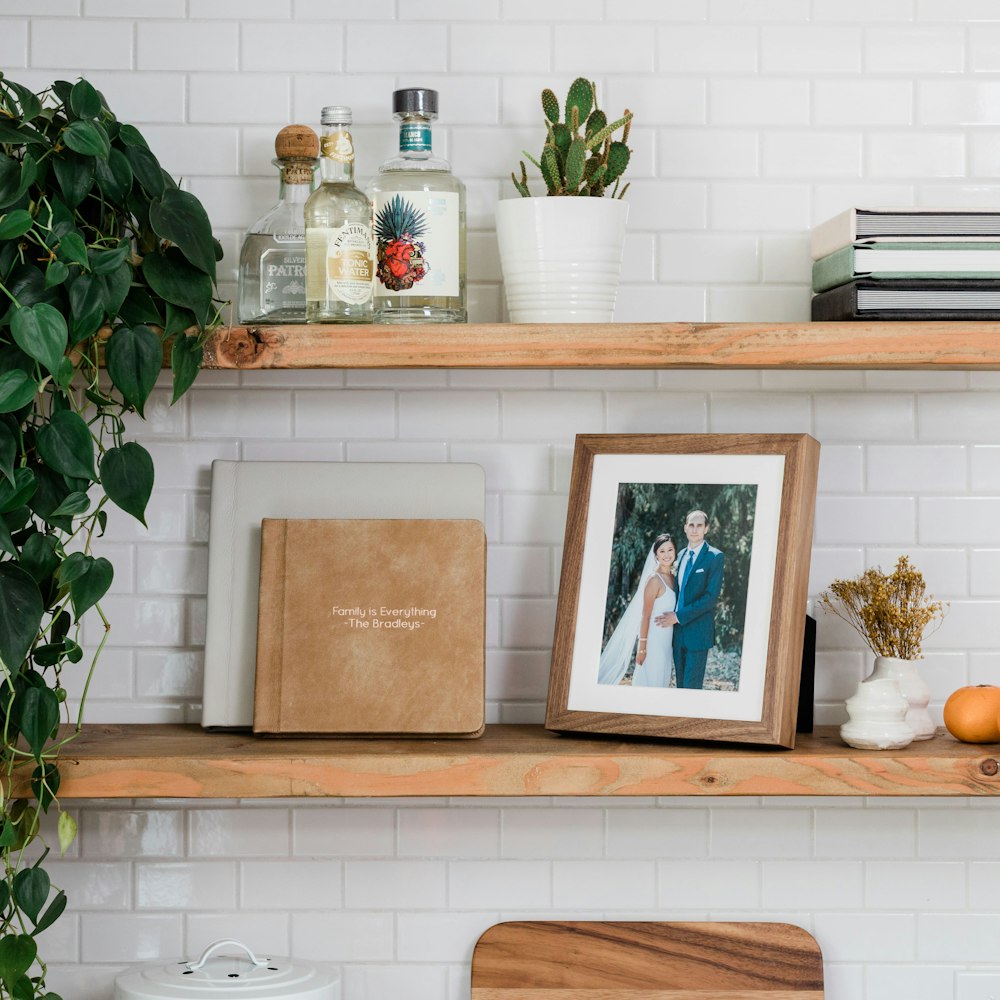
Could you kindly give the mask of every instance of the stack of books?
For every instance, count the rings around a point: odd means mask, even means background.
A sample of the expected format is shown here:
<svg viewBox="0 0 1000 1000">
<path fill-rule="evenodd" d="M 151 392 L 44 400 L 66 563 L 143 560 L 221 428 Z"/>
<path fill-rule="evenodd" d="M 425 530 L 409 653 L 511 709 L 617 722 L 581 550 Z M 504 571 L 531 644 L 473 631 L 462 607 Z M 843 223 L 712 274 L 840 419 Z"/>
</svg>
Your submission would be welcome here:
<svg viewBox="0 0 1000 1000">
<path fill-rule="evenodd" d="M 927 209 L 923 208 L 855 209 L 847 210 L 813 229 L 811 243 L 813 296 L 811 310 L 812 320 L 1000 320 L 1000 210 Z"/>
</svg>

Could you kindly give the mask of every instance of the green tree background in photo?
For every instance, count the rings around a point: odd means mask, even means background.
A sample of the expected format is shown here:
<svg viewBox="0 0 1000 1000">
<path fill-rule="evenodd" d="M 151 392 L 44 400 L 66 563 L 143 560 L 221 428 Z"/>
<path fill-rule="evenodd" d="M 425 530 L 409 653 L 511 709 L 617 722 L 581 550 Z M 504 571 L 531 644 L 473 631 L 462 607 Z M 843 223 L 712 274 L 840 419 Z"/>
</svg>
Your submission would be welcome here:
<svg viewBox="0 0 1000 1000">
<path fill-rule="evenodd" d="M 755 484 L 678 484 L 624 483 L 619 485 L 602 644 L 606 643 L 640 582 L 639 575 L 654 538 L 662 532 L 669 532 L 675 540 L 678 553 L 688 544 L 683 528 L 686 513 L 694 507 L 705 510 L 709 518 L 709 530 L 706 540 L 725 554 L 725 577 L 716 613 L 717 650 L 740 659 L 742 651 L 750 560 L 753 541 L 753 522 L 757 488 Z"/>
</svg>

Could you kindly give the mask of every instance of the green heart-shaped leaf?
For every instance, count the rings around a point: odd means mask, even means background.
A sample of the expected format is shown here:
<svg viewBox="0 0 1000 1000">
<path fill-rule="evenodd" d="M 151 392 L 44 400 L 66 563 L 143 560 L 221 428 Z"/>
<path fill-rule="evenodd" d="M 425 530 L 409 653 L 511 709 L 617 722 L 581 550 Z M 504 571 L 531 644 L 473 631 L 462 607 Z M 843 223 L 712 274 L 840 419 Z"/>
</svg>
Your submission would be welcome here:
<svg viewBox="0 0 1000 1000">
<path fill-rule="evenodd" d="M 147 282 L 154 292 L 167 302 L 191 310 L 200 326 L 206 324 L 211 304 L 213 287 L 211 278 L 192 265 L 174 249 L 162 254 L 147 254 L 143 259 L 142 270 Z"/>
<path fill-rule="evenodd" d="M 77 619 L 101 600 L 108 591 L 113 581 L 113 565 L 104 557 L 93 558 L 88 556 L 85 572 L 75 577 L 70 583 L 70 594 Z"/>
<path fill-rule="evenodd" d="M 93 252 L 90 257 L 90 266 L 93 274 L 104 275 L 109 274 L 119 268 L 122 263 L 128 259 L 132 248 L 127 240 L 123 240 L 113 249 Z"/>
<path fill-rule="evenodd" d="M 27 572 L 10 562 L 1 562 L 0 567 L 0 657 L 9 672 L 13 673 L 18 670 L 37 634 L 44 611 L 44 605 L 37 585 Z M 0 960 L 0 976 L 2 976 L 2 960 Z"/>
<path fill-rule="evenodd" d="M 55 307 L 42 301 L 31 306 L 16 309 L 11 320 L 11 332 L 15 341 L 24 352 L 40 363 L 52 374 L 56 374 L 67 347 L 67 329 L 64 317 Z"/>
<path fill-rule="evenodd" d="M 28 688 L 17 698 L 16 705 L 19 715 L 20 730 L 36 760 L 40 760 L 45 746 L 52 737 L 59 720 L 59 703 L 55 692 L 50 688 L 33 686 Z"/>
<path fill-rule="evenodd" d="M 165 190 L 160 200 L 154 200 L 150 206 L 150 223 L 158 235 L 176 245 L 193 266 L 214 280 L 216 275 L 215 250 L 211 226 L 207 213 L 199 200 L 190 193 L 176 188 Z"/>
<path fill-rule="evenodd" d="M 48 262 L 45 272 L 45 284 L 46 288 L 54 287 L 66 281 L 69 276 L 69 269 L 66 264 L 59 260 L 53 259 Z"/>
<path fill-rule="evenodd" d="M 85 574 L 89 568 L 93 558 L 81 552 L 72 552 L 65 558 L 60 566 L 57 574 L 62 584 L 67 585 Z"/>
<path fill-rule="evenodd" d="M 37 532 L 28 537 L 22 547 L 20 565 L 35 581 L 40 586 L 50 578 L 60 564 L 60 558 L 56 551 L 58 543 L 54 536 Z"/>
<path fill-rule="evenodd" d="M 101 97 L 95 88 L 85 80 L 81 79 L 73 85 L 70 95 L 70 106 L 75 115 L 79 118 L 97 118 L 101 110 Z"/>
<path fill-rule="evenodd" d="M 101 482 L 107 495 L 115 504 L 145 525 L 145 509 L 152 491 L 154 476 L 153 462 L 148 452 L 136 442 L 128 442 L 119 447 L 109 449 L 103 456 L 100 468 Z"/>
<path fill-rule="evenodd" d="M 136 409 L 140 416 L 144 416 L 144 405 L 157 380 L 163 361 L 163 346 L 158 336 L 148 326 L 141 325 L 134 327 L 119 326 L 106 343 L 105 359 L 108 372 L 112 380 L 128 403 Z"/>
<path fill-rule="evenodd" d="M 84 120 L 76 120 L 68 124 L 63 133 L 63 141 L 67 147 L 78 153 L 103 159 L 107 159 L 110 151 L 110 144 L 107 134 L 101 125 L 97 122 Z"/>
<path fill-rule="evenodd" d="M 6 514 L 23 506 L 31 499 L 37 488 L 37 482 L 34 474 L 31 469 L 22 467 L 15 470 L 9 482 L 0 482 L 0 513 Z"/>
<path fill-rule="evenodd" d="M 67 898 L 64 890 L 59 890 L 48 907 L 36 923 L 35 931 L 36 935 L 48 928 L 58 919 L 66 908 Z M 65 851 L 72 842 L 72 837 L 66 847 L 62 847 L 63 840 L 64 818 L 68 819 L 73 825 L 73 836 L 75 837 L 76 824 L 68 813 L 60 813 L 58 825 L 61 853 L 65 855 Z M 42 999 L 51 1000 L 51 995 Z"/>
<path fill-rule="evenodd" d="M 72 320 L 71 333 L 74 344 L 96 333 L 105 318 L 104 305 L 104 284 L 99 276 L 91 274 L 79 274 L 70 287 L 70 304 Z"/>
<path fill-rule="evenodd" d="M 15 412 L 31 402 L 39 390 L 38 384 L 26 373 L 19 369 L 13 369 L 0 375 L 0 413 Z"/>
<path fill-rule="evenodd" d="M 0 978 L 10 987 L 30 968 L 37 955 L 37 945 L 30 934 L 9 934 L 0 939 Z"/>
<path fill-rule="evenodd" d="M 178 333 L 173 339 L 171 354 L 171 363 L 173 382 L 172 403 L 176 402 L 192 385 L 201 367 L 203 359 L 203 348 L 198 342 L 197 338 Z"/>
<path fill-rule="evenodd" d="M 30 213 L 23 209 L 15 209 L 0 218 L 0 239 L 5 240 L 18 238 L 28 232 L 34 221 Z"/>
<path fill-rule="evenodd" d="M 32 791 L 42 810 L 47 812 L 49 807 L 55 799 L 61 782 L 61 776 L 57 766 L 50 761 L 46 762 L 35 768 L 32 773 L 31 784 Z"/>
<path fill-rule="evenodd" d="M 132 144 L 128 144 L 125 149 L 125 155 L 134 174 L 142 187 L 150 198 L 157 198 L 163 195 L 166 188 L 163 170 L 154 154 L 147 147 Z"/>
<path fill-rule="evenodd" d="M 18 906 L 29 918 L 34 924 L 47 900 L 51 886 L 50 878 L 45 870 L 38 867 L 23 869 L 16 874 L 13 881 L 13 893 L 14 899 Z"/>
<path fill-rule="evenodd" d="M 102 193 L 109 201 L 123 202 L 132 189 L 133 179 L 133 173 L 126 155 L 118 149 L 111 148 L 107 161 L 98 159 L 95 163 L 95 178 Z"/>
<path fill-rule="evenodd" d="M 42 109 L 41 101 L 35 93 L 24 86 L 11 80 L 5 79 L 3 83 L 16 95 L 21 111 L 21 116 L 24 121 L 30 121 L 39 115 Z"/>
<path fill-rule="evenodd" d="M 102 303 L 104 312 L 109 319 L 113 320 L 120 315 L 121 309 L 130 289 L 132 278 L 132 268 L 129 262 L 123 262 L 117 269 L 107 274 L 97 275 L 102 291 Z"/>
<path fill-rule="evenodd" d="M 81 417 L 73 411 L 61 410 L 50 415 L 49 422 L 39 429 L 36 436 L 37 449 L 44 462 L 55 471 L 67 476 L 93 481 L 98 480 L 94 463 L 94 442 L 89 429 Z"/>
<path fill-rule="evenodd" d="M 82 156 L 65 149 L 60 155 L 55 156 L 52 160 L 53 169 L 67 205 L 75 209 L 93 187 L 95 173 L 95 160 L 89 156 Z"/>
<path fill-rule="evenodd" d="M 64 262 L 77 264 L 81 266 L 88 266 L 88 258 L 86 245 L 81 235 L 75 231 L 64 233 L 55 249 L 59 256 Z"/>
<path fill-rule="evenodd" d="M 65 499 L 51 514 L 55 517 L 74 516 L 86 512 L 90 506 L 90 500 L 87 494 L 83 492 L 72 492 Z"/>
</svg>

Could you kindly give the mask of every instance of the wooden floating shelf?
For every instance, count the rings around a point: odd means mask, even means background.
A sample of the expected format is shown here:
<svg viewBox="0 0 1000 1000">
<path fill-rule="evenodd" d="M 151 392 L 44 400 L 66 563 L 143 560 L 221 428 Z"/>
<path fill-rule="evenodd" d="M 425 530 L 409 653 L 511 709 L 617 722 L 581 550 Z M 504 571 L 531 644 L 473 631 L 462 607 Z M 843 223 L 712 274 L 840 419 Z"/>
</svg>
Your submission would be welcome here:
<svg viewBox="0 0 1000 1000">
<path fill-rule="evenodd" d="M 241 370 L 270 369 L 558 368 L 703 369 L 1000 369 L 1000 322 L 869 322 L 805 323 L 531 324 L 451 324 L 402 326 L 312 325 L 236 326 L 220 329 L 206 345 L 205 367 L 216 369 Z"/>
<path fill-rule="evenodd" d="M 62 751 L 60 798 L 176 798 L 614 796 L 982 796 L 1000 794 L 1000 746 L 962 745 L 945 733 L 898 751 L 861 751 L 844 746 L 833 726 L 799 737 L 795 750 L 702 743 L 641 742 L 551 734 L 538 725 L 492 725 L 476 740 L 354 739 L 267 739 L 244 733 L 207 733 L 196 725 L 92 725 Z"/>
</svg>

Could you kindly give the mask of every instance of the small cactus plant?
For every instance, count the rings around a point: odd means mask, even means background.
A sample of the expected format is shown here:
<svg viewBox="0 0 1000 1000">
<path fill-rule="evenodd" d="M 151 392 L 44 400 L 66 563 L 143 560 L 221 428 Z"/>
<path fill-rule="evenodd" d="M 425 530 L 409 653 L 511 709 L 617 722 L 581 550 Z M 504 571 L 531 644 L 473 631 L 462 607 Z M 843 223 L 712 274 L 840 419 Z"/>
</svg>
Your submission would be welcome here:
<svg viewBox="0 0 1000 1000">
<path fill-rule="evenodd" d="M 633 113 L 626 109 L 622 117 L 609 124 L 605 113 L 597 107 L 596 85 L 582 76 L 572 82 L 567 95 L 564 120 L 560 121 L 559 101 L 553 91 L 547 88 L 542 91 L 541 99 L 547 131 L 547 138 L 538 161 L 525 151 L 524 156 L 541 172 L 550 196 L 603 196 L 612 184 L 611 197 L 621 198 L 629 187 L 628 182 L 619 190 L 621 178 L 629 162 L 630 152 L 627 143 Z M 523 197 L 531 197 L 525 164 L 520 161 L 521 177 L 511 174 L 514 186 Z M 622 128 L 621 140 L 613 140 L 612 135 Z"/>
</svg>

